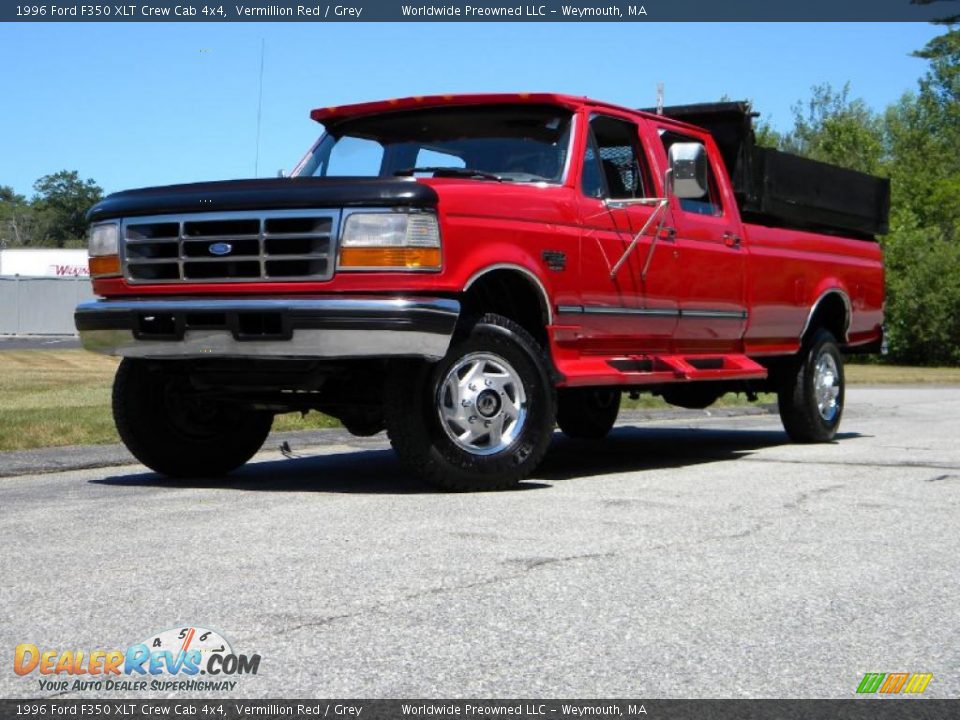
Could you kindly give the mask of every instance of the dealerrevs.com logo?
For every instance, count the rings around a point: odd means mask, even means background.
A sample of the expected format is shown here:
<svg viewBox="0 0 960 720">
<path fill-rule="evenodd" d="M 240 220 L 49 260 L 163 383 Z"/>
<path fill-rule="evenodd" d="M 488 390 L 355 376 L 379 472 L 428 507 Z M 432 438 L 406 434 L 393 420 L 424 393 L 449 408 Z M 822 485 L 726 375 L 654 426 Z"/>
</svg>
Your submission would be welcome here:
<svg viewBox="0 0 960 720">
<path fill-rule="evenodd" d="M 124 649 L 50 649 L 27 643 L 17 645 L 14 654 L 14 673 L 26 677 L 36 677 L 41 691 L 203 691 L 233 691 L 238 683 L 236 676 L 257 675 L 261 658 L 259 654 L 237 654 L 223 634 L 201 627 L 182 627 L 157 633 Z"/>
</svg>

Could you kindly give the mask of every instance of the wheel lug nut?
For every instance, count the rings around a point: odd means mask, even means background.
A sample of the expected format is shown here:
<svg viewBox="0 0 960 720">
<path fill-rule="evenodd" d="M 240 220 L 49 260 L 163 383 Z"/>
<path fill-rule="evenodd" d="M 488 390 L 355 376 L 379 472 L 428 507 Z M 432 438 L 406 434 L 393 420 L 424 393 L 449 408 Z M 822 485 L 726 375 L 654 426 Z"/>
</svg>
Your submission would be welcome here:
<svg viewBox="0 0 960 720">
<path fill-rule="evenodd" d="M 468 422 L 472 424 L 476 422 L 478 418 L 474 415 L 475 416 L 471 416 L 468 418 Z"/>
<path fill-rule="evenodd" d="M 492 384 L 492 380 L 488 379 L 485 382 L 486 387 L 492 387 L 493 383 Z"/>
<path fill-rule="evenodd" d="M 471 391 L 476 391 L 476 386 L 474 383 L 470 383 L 469 386 L 468 386 Z"/>
<path fill-rule="evenodd" d="M 461 403 L 462 407 L 469 407 L 471 404 L 470 400 L 466 399 L 463 399 Z"/>
</svg>

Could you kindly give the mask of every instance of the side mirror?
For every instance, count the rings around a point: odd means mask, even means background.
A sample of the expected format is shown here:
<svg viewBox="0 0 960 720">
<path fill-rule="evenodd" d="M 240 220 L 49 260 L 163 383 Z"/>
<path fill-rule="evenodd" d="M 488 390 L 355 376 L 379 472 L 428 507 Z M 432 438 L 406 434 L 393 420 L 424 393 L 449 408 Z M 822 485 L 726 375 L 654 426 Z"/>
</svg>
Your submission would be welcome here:
<svg viewBox="0 0 960 720">
<path fill-rule="evenodd" d="M 703 198 L 708 192 L 708 163 L 704 146 L 700 143 L 692 142 L 685 143 L 675 143 L 670 146 L 668 155 L 671 174 L 672 193 L 681 199 L 696 199 Z"/>
</svg>

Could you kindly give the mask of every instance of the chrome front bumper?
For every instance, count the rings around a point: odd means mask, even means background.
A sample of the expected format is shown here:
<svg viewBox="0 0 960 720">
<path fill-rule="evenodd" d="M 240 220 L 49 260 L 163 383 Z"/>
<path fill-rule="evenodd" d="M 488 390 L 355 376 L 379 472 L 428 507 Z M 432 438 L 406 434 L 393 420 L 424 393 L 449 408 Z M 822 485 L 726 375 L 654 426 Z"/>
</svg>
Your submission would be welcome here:
<svg viewBox="0 0 960 720">
<path fill-rule="evenodd" d="M 439 298 L 329 297 L 245 299 L 101 300 L 78 305 L 74 318 L 83 346 L 90 351 L 117 356 L 145 358 L 264 357 L 306 357 L 329 358 L 373 357 L 421 357 L 435 359 L 445 356 L 459 316 L 460 306 L 456 300 Z"/>
</svg>

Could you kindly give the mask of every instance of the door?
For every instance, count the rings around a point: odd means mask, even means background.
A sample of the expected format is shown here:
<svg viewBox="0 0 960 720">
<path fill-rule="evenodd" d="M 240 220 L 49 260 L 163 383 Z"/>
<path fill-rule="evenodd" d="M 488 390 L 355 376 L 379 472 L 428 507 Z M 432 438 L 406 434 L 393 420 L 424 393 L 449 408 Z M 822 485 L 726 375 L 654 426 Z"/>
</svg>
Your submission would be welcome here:
<svg viewBox="0 0 960 720">
<path fill-rule="evenodd" d="M 583 350 L 607 354 L 633 354 L 667 351 L 678 319 L 675 240 L 665 232 L 654 248 L 651 243 L 662 214 L 669 213 L 668 207 L 658 209 L 648 161 L 641 144 L 637 124 L 626 119 L 605 115 L 594 115 L 590 119 L 580 178 L 581 272 Z M 635 203 L 638 198 L 651 198 L 650 204 Z M 667 216 L 662 225 L 671 225 Z"/>
<path fill-rule="evenodd" d="M 678 299 L 680 314 L 674 337 L 674 350 L 681 353 L 710 353 L 741 352 L 747 316 L 745 297 L 745 250 L 742 244 L 740 224 L 733 195 L 722 174 L 721 160 L 713 145 L 704 136 L 677 132 L 662 126 L 659 130 L 665 164 L 671 144 L 679 142 L 705 145 L 708 162 L 708 187 L 702 197 L 679 199 L 673 195 L 670 199 L 682 260 L 679 269 Z"/>
</svg>

